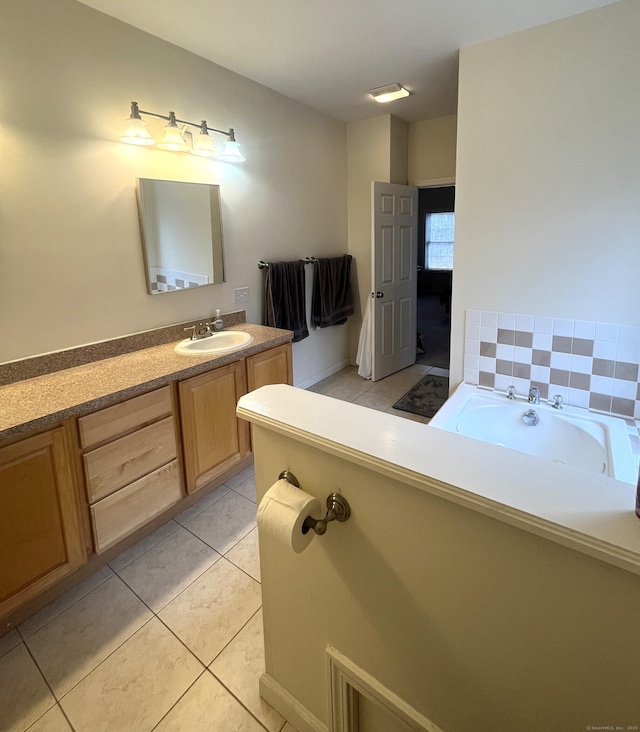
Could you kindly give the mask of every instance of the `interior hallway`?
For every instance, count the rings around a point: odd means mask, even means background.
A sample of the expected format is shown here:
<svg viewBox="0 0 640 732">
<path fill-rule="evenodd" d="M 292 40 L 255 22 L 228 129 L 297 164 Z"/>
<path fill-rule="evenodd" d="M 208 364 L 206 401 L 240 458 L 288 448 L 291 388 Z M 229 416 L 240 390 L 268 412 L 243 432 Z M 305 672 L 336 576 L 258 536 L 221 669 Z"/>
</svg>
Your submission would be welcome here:
<svg viewBox="0 0 640 732">
<path fill-rule="evenodd" d="M 65 732 L 180 730 L 195 732 L 207 730 L 295 732 L 294 728 L 258 696 L 258 681 L 264 666 L 254 470 L 252 466 L 233 478 L 0 639 L 0 731 Z M 428 419 L 395 409 L 391 405 L 428 372 L 449 375 L 446 371 L 417 364 L 376 383 L 360 378 L 355 367 L 346 368 L 312 387 L 311 391 L 422 422 Z"/>
</svg>

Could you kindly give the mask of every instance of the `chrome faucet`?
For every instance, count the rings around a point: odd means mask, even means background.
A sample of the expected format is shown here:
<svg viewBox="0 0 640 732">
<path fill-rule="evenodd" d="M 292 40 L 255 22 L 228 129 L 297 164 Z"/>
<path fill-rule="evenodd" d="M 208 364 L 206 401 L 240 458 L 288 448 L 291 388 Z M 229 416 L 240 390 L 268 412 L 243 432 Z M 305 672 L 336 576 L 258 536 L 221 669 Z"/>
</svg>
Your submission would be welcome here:
<svg viewBox="0 0 640 732">
<path fill-rule="evenodd" d="M 196 325 L 184 328 L 185 332 L 191 331 L 190 340 L 198 340 L 213 335 L 211 328 L 212 323 L 208 322 L 200 322 Z"/>
<path fill-rule="evenodd" d="M 554 394 L 553 400 L 551 406 L 556 409 L 561 409 L 563 408 L 562 403 L 563 405 L 563 398 L 560 394 L 556 394 L 555 396 Z"/>
<path fill-rule="evenodd" d="M 531 386 L 529 390 L 528 402 L 534 404 L 540 404 L 540 393 L 539 388 L 535 386 Z"/>
<path fill-rule="evenodd" d="M 507 398 L 511 400 L 515 400 L 516 398 L 516 391 L 515 386 L 512 385 L 508 387 L 507 392 Z"/>
</svg>

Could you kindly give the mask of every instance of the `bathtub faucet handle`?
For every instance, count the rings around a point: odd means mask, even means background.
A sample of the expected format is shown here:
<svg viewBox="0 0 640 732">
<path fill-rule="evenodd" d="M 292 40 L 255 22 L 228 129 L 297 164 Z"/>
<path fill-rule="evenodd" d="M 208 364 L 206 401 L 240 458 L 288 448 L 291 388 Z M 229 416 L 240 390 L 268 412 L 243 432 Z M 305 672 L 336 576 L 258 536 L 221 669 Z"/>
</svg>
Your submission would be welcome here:
<svg viewBox="0 0 640 732">
<path fill-rule="evenodd" d="M 507 398 L 513 400 L 517 399 L 516 398 L 516 391 L 515 386 L 511 385 L 510 385 L 507 390 Z"/>
<path fill-rule="evenodd" d="M 563 405 L 563 397 L 559 394 L 557 394 L 553 396 L 552 407 L 556 409 L 561 409 L 563 408 L 562 403 Z"/>
</svg>

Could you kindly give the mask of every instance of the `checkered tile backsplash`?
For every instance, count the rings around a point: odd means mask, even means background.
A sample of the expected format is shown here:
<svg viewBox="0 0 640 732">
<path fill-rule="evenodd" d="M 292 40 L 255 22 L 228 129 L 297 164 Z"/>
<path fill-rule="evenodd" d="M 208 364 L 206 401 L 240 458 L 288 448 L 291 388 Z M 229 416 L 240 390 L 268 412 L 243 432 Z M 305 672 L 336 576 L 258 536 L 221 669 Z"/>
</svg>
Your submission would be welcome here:
<svg viewBox="0 0 640 732">
<path fill-rule="evenodd" d="M 606 323 L 546 317 L 540 317 L 473 310 L 468 310 L 466 315 L 464 377 L 465 382 L 503 391 L 513 384 L 519 394 L 527 394 L 531 385 L 539 387 L 541 398 L 548 399 L 560 393 L 565 403 L 623 417 L 630 421 L 640 419 L 640 328 Z"/>
</svg>

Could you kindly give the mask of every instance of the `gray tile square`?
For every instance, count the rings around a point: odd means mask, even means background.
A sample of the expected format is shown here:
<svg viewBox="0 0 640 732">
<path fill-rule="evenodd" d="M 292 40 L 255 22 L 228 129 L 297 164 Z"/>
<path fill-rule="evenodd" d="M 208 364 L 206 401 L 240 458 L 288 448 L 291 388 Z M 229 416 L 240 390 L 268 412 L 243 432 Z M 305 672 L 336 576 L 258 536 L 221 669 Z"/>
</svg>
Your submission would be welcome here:
<svg viewBox="0 0 640 732">
<path fill-rule="evenodd" d="M 589 408 L 592 409 L 605 412 L 611 412 L 611 398 L 613 397 L 597 393 L 591 393 L 589 403 Z"/>
<path fill-rule="evenodd" d="M 572 353 L 576 355 L 589 356 L 593 356 L 594 345 L 594 341 L 590 339 L 578 338 L 574 337 L 572 343 Z"/>
<path fill-rule="evenodd" d="M 612 397 L 611 412 L 615 414 L 626 416 L 633 417 L 635 405 L 635 401 L 618 397 Z"/>
<path fill-rule="evenodd" d="M 496 362 L 496 373 L 499 374 L 511 376 L 513 375 L 513 362 L 497 359 Z"/>
<path fill-rule="evenodd" d="M 638 364 L 621 362 L 616 362 L 614 374 L 615 378 L 630 381 L 637 381 L 638 377 Z"/>
<path fill-rule="evenodd" d="M 569 386 L 571 388 L 589 391 L 590 385 L 591 376 L 587 374 L 583 374 L 578 372 L 570 372 Z"/>
<path fill-rule="evenodd" d="M 531 364 L 513 363 L 513 376 L 519 378 L 530 379 L 531 373 Z"/>
<path fill-rule="evenodd" d="M 537 349 L 533 349 L 532 354 L 532 364 L 546 367 L 550 367 L 551 356 L 551 352 Z"/>
<path fill-rule="evenodd" d="M 521 347 L 532 348 L 533 342 L 533 333 L 529 332 L 519 331 L 515 331 L 515 345 Z"/>
<path fill-rule="evenodd" d="M 545 400 L 549 398 L 549 385 L 546 383 L 533 380 L 531 382 L 531 386 L 534 386 L 538 388 L 540 392 L 540 398 Z"/>
<path fill-rule="evenodd" d="M 552 350 L 556 352 L 565 353 L 572 353 L 572 338 L 567 336 L 554 335 L 552 342 Z"/>
<path fill-rule="evenodd" d="M 497 342 L 502 344 L 511 345 L 515 344 L 515 330 L 505 329 L 499 328 L 498 331 Z"/>
<path fill-rule="evenodd" d="M 592 371 L 593 375 L 609 377 L 613 377 L 615 368 L 615 361 L 607 359 L 593 358 L 593 367 Z"/>
<path fill-rule="evenodd" d="M 480 344 L 480 355 L 492 358 L 496 357 L 496 343 L 489 343 L 482 341 Z"/>
<path fill-rule="evenodd" d="M 570 372 L 565 370 L 557 369 L 552 368 L 550 372 L 550 383 L 554 385 L 561 386 L 565 386 L 565 387 L 569 385 L 569 380 Z"/>
<path fill-rule="evenodd" d="M 479 378 L 478 382 L 479 386 L 482 386 L 490 388 L 495 388 L 495 374 L 481 371 L 479 373 Z"/>
</svg>

